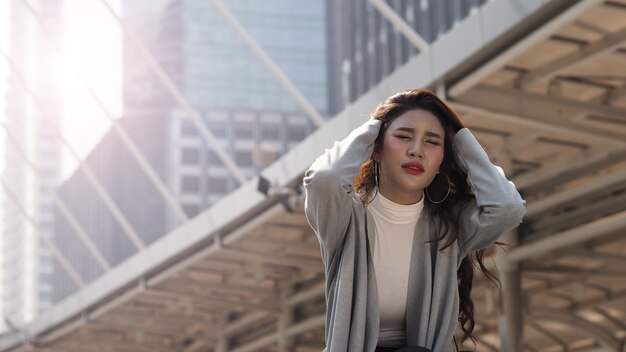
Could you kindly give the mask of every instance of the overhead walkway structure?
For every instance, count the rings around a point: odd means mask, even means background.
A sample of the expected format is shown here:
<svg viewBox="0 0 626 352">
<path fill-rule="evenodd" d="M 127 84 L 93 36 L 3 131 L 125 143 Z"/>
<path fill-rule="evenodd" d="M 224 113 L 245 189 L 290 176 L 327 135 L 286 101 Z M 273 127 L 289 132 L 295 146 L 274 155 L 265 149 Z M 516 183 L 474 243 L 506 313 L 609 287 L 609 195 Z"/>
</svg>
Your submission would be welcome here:
<svg viewBox="0 0 626 352">
<path fill-rule="evenodd" d="M 0 351 L 320 351 L 324 343 L 325 306 L 324 275 L 317 241 L 302 212 L 301 178 L 308 165 L 329 146 L 367 119 L 374 106 L 395 91 L 413 87 L 431 87 L 453 104 L 497 164 L 501 165 L 527 200 L 528 213 L 521 228 L 506 237 L 514 245 L 505 251 L 495 250 L 491 256 L 503 282 L 501 292 L 479 275 L 473 291 L 477 320 L 477 351 L 626 351 L 626 74 L 626 1 L 537 1 L 490 0 L 395 71 L 260 174 L 274 184 L 268 197 L 257 190 L 259 177 L 246 181 L 234 192 L 64 300 L 30 324 L 0 338 Z M 398 27 L 408 38 L 415 34 L 398 22 Z M 372 1 L 381 12 L 385 2 Z M 388 12 L 387 20 L 402 21 Z M 413 36 L 416 47 L 424 44 Z"/>
</svg>

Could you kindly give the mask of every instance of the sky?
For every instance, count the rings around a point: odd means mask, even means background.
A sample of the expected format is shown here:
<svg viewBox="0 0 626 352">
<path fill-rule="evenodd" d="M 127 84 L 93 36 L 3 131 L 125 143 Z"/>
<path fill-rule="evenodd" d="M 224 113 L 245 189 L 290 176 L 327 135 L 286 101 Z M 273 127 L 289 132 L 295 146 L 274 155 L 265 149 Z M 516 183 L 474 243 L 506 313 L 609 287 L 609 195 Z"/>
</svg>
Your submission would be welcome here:
<svg viewBox="0 0 626 352">
<path fill-rule="evenodd" d="M 106 116 L 90 96 L 82 83 L 80 77 L 90 85 L 110 112 L 113 117 L 118 118 L 122 112 L 121 94 L 122 62 L 121 39 L 122 33 L 116 21 L 100 0 L 64 0 L 61 46 L 65 55 L 61 56 L 57 70 L 58 79 L 62 97 L 62 106 L 63 132 L 66 139 L 81 156 L 85 157 L 102 136 L 110 128 L 110 123 Z M 0 47 L 5 52 L 8 48 L 8 3 L 19 6 L 19 10 L 26 11 L 21 1 L 15 0 L 8 1 L 0 0 Z M 0 62 L 0 118 L 4 121 L 7 67 L 3 58 Z M 64 179 L 71 175 L 78 164 L 64 148 L 62 173 Z M 107 0 L 119 15 L 121 12 L 121 0 Z M 30 20 L 34 21 L 33 17 L 28 15 Z"/>
</svg>

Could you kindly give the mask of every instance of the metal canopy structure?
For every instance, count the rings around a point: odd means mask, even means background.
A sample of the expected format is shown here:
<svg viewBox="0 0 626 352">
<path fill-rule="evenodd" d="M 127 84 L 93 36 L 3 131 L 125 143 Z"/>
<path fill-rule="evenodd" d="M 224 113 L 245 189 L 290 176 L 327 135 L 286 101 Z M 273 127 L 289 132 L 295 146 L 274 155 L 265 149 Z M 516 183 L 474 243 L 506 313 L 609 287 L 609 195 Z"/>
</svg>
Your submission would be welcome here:
<svg viewBox="0 0 626 352">
<path fill-rule="evenodd" d="M 518 245 L 493 255 L 504 284 L 501 292 L 479 274 L 473 293 L 477 319 L 478 351 L 626 351 L 626 121 L 626 1 L 490 1 L 347 108 L 261 174 L 279 184 L 293 211 L 289 213 L 277 196 L 268 198 L 256 191 L 257 179 L 250 180 L 211 208 L 187 222 L 58 305 L 25 328 L 0 339 L 1 351 L 320 351 L 323 346 L 325 317 L 324 278 L 318 243 L 303 214 L 298 190 L 303 172 L 317 155 L 366 119 L 376 104 L 393 92 L 410 87 L 429 86 L 446 95 L 496 162 L 502 166 L 527 200 L 528 213 L 521 228 L 507 238 Z"/>
</svg>

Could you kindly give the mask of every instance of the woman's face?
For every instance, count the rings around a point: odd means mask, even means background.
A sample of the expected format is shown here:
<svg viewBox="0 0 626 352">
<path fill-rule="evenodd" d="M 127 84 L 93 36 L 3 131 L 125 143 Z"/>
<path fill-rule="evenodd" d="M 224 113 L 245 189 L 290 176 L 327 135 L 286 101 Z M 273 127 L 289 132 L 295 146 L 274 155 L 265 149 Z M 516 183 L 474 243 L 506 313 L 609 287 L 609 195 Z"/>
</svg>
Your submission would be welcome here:
<svg viewBox="0 0 626 352">
<path fill-rule="evenodd" d="M 373 156 L 379 161 L 379 191 L 387 198 L 399 204 L 413 204 L 421 200 L 424 190 L 432 181 L 438 172 L 444 156 L 444 141 L 445 135 L 443 127 L 436 117 L 431 112 L 421 109 L 415 109 L 407 112 L 393 120 L 385 132 L 382 144 L 382 149 Z"/>
</svg>

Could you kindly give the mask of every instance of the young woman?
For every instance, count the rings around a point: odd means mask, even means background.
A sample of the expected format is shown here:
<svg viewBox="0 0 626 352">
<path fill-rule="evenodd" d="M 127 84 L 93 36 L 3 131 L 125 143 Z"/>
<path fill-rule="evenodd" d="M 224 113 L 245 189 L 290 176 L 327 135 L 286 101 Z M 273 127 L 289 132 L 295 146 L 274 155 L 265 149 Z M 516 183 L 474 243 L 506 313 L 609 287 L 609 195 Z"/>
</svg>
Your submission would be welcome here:
<svg viewBox="0 0 626 352">
<path fill-rule="evenodd" d="M 514 186 L 490 160 L 480 145 L 454 112 L 434 94 L 426 90 L 414 89 L 395 94 L 379 105 L 369 120 L 315 160 L 303 177 L 306 194 L 305 213 L 320 242 L 326 277 L 327 318 L 326 323 L 326 352 L 364 352 L 405 350 L 442 352 L 455 351 L 454 333 L 459 321 L 465 338 L 471 337 L 474 325 L 473 304 L 470 296 L 474 264 L 490 275 L 481 262 L 484 249 L 494 243 L 497 238 L 520 223 L 525 212 L 524 202 Z"/>
</svg>

